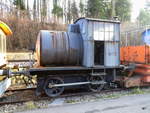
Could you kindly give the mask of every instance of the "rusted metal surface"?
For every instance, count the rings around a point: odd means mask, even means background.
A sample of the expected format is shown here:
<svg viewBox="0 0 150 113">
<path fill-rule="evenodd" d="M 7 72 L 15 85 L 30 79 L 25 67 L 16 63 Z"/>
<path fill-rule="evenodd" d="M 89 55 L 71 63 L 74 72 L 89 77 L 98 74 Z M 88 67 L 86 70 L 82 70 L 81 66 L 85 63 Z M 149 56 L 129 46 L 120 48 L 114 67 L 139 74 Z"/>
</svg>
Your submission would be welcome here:
<svg viewBox="0 0 150 113">
<path fill-rule="evenodd" d="M 142 80 L 144 83 L 150 83 L 150 76 L 148 75 L 147 75 L 143 77 Z"/>
<path fill-rule="evenodd" d="M 150 81 L 148 80 L 150 80 L 150 76 L 146 76 L 136 75 L 137 76 L 130 77 L 126 77 L 123 79 L 124 83 L 124 87 L 128 88 L 132 87 L 143 86 L 149 86 L 150 85 Z"/>
<path fill-rule="evenodd" d="M 130 79 L 129 77 L 125 82 L 125 86 L 129 87 L 130 86 L 145 86 L 150 84 L 150 64 L 149 66 L 150 60 L 150 46 L 146 45 L 141 45 L 143 46 L 130 46 L 122 47 L 121 50 L 120 56 L 121 62 L 124 64 L 129 63 L 133 63 L 137 64 L 134 66 L 136 66 Z M 137 75 L 139 76 L 134 76 Z"/>
<path fill-rule="evenodd" d="M 135 63 L 139 63 L 146 64 L 150 63 L 150 46 L 146 45 L 141 45 L 143 46 L 131 46 L 121 47 L 120 58 L 123 63 L 129 63 L 127 62 Z"/>
<path fill-rule="evenodd" d="M 39 33 L 37 41 L 36 46 L 37 59 L 38 61 L 41 66 L 50 65 L 77 65 L 81 64 L 82 58 L 83 48 L 82 39 L 80 35 L 81 34 L 71 32 L 67 33 L 68 32 L 52 32 L 43 30 Z"/>
<path fill-rule="evenodd" d="M 150 75 L 150 65 L 142 64 L 137 64 L 135 69 L 134 72 L 135 73 L 142 75 Z"/>
<path fill-rule="evenodd" d="M 139 76 L 135 76 L 133 77 L 125 77 L 124 80 L 124 87 L 128 88 L 137 86 L 141 86 L 142 81 L 141 83 L 141 77 Z"/>
<path fill-rule="evenodd" d="M 128 77 L 125 77 L 121 80 L 124 81 L 124 86 L 127 87 L 142 86 L 146 86 L 150 85 L 150 65 L 142 64 L 136 64 L 136 68 L 135 69 L 131 71 L 131 75 L 130 73 Z"/>
</svg>

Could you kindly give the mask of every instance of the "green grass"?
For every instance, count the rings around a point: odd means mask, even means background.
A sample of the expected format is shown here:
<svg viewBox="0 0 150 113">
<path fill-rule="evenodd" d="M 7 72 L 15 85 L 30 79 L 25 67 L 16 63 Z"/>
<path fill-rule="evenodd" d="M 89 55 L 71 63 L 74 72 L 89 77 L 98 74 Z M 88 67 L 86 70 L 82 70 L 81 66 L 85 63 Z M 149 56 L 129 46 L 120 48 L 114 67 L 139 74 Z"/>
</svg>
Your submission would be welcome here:
<svg viewBox="0 0 150 113">
<path fill-rule="evenodd" d="M 26 102 L 25 105 L 26 109 L 30 110 L 33 109 L 37 108 L 37 107 L 34 103 L 33 101 L 28 101 L 30 102 Z"/>
<path fill-rule="evenodd" d="M 150 90 L 145 89 L 147 90 L 137 87 L 136 88 L 132 88 L 132 89 L 128 91 L 118 92 L 110 93 L 102 95 L 100 94 L 101 95 L 96 95 L 94 99 L 94 100 L 105 99 L 110 99 L 119 98 L 123 96 L 128 96 L 138 94 L 136 95 L 141 94 L 146 94 L 150 93 Z M 69 99 L 64 102 L 68 103 L 72 103 L 71 104 L 73 103 L 77 103 L 81 101 L 77 99 L 78 100 Z M 85 101 L 89 99 L 87 98 L 86 98 Z M 91 100 L 93 100 L 92 98 Z"/>
<path fill-rule="evenodd" d="M 66 100 L 66 103 L 76 103 L 80 101 L 78 100 L 74 100 L 70 99 L 72 100 Z"/>
<path fill-rule="evenodd" d="M 101 97 L 102 98 L 107 99 L 108 98 L 109 99 L 114 98 L 118 98 L 122 96 L 121 94 L 108 94 Z"/>
<path fill-rule="evenodd" d="M 143 90 L 138 87 L 137 88 L 133 88 L 129 94 L 143 94 L 147 92 Z"/>
</svg>

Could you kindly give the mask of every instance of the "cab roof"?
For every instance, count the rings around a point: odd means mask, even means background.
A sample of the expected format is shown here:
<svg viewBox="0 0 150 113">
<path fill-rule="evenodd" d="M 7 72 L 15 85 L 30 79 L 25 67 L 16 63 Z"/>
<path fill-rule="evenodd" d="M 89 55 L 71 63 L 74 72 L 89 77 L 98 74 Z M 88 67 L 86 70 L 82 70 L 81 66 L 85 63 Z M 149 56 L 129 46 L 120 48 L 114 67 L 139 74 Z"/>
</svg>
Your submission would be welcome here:
<svg viewBox="0 0 150 113">
<path fill-rule="evenodd" d="M 102 19 L 90 18 L 84 17 L 80 17 L 82 18 L 78 18 L 74 23 L 78 22 L 79 20 L 84 19 L 90 21 L 94 21 L 105 22 L 112 23 L 116 23 L 120 24 L 120 21 L 116 20 L 112 20 Z"/>
</svg>

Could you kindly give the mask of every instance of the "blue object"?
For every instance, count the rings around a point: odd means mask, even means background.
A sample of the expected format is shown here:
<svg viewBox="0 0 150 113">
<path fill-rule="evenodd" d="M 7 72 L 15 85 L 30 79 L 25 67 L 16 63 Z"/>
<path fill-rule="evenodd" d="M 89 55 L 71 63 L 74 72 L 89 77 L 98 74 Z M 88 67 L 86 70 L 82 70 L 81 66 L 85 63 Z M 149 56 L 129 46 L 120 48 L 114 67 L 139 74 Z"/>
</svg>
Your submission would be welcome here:
<svg viewBox="0 0 150 113">
<path fill-rule="evenodd" d="M 150 29 L 145 30 L 142 34 L 142 38 L 143 42 L 147 45 L 150 45 Z"/>
</svg>

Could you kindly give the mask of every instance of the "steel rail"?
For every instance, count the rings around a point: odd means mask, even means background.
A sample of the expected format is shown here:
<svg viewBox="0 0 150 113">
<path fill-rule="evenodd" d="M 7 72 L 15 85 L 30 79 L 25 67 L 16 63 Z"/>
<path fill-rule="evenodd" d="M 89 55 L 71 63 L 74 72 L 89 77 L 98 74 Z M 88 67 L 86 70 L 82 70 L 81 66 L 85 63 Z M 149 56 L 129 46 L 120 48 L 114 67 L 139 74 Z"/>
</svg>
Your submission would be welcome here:
<svg viewBox="0 0 150 113">
<path fill-rule="evenodd" d="M 104 90 L 97 92 L 92 92 L 86 91 L 88 92 L 83 92 L 69 93 L 65 93 L 57 97 L 53 97 L 53 98 L 47 96 L 39 97 L 35 98 L 37 99 L 33 98 L 35 99 L 28 98 L 23 100 L 7 101 L 0 102 L 0 106 L 2 106 L 8 104 L 13 104 L 22 103 L 30 101 L 36 101 L 45 100 L 49 100 L 58 98 L 62 98 L 76 96 L 81 96 L 90 95 L 97 94 L 101 93 L 101 94 L 114 92 L 118 92 L 123 90 L 124 91 L 128 90 L 129 89 L 116 88 L 118 89 Z M 17 90 L 19 89 L 15 90 L 10 90 L 15 92 L 17 91 L 20 92 L 20 91 L 32 89 L 33 88 L 28 88 L 30 89 L 25 89 Z M 34 87 L 33 89 L 35 89 Z"/>
</svg>

